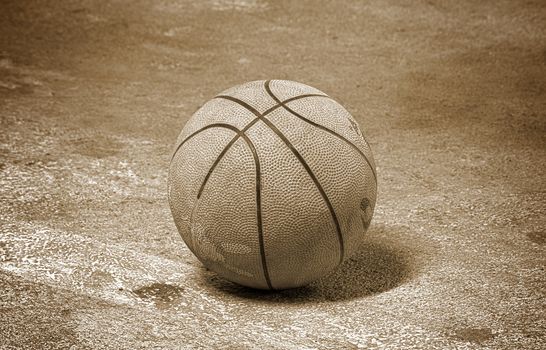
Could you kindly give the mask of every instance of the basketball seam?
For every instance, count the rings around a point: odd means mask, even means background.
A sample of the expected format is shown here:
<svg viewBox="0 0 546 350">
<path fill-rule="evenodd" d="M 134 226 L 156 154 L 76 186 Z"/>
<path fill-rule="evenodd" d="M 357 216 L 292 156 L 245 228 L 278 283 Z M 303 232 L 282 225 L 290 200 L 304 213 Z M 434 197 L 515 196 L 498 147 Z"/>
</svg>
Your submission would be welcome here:
<svg viewBox="0 0 546 350">
<path fill-rule="evenodd" d="M 261 173 L 259 159 L 255 146 L 245 132 L 258 121 L 261 120 L 280 138 L 296 157 L 308 173 L 317 188 L 329 210 L 332 216 L 336 229 L 340 246 L 340 255 L 339 264 L 344 260 L 344 244 L 340 226 L 337 216 L 331 203 L 320 183 L 305 160 L 290 142 L 274 124 L 264 117 L 280 107 L 287 109 L 286 103 L 296 100 L 308 97 L 321 97 L 330 98 L 329 96 L 321 94 L 307 94 L 297 96 L 281 101 L 269 90 L 268 94 L 278 103 L 262 113 L 261 113 L 253 107 L 245 102 L 231 96 L 225 95 L 219 95 L 215 97 L 232 101 L 240 105 L 258 117 L 248 123 L 241 131 L 235 126 L 229 124 L 219 123 L 210 124 L 196 131 L 190 135 L 179 144 L 173 153 L 171 162 L 180 148 L 190 139 L 199 133 L 210 128 L 217 127 L 226 128 L 236 132 L 236 134 L 224 148 L 213 163 L 200 187 L 197 197 L 199 199 L 210 176 L 218 164 L 234 143 L 242 136 L 253 154 L 256 168 L 256 191 L 258 234 L 262 266 L 264 277 L 269 288 L 273 289 L 269 274 L 265 252 L 265 246 L 263 234 L 263 228 L 261 208 Z M 267 85 L 266 90 L 268 90 L 269 81 L 265 81 Z M 306 119 L 302 115 L 301 118 Z M 322 127 L 328 131 L 329 129 Z M 350 143 L 347 139 L 346 142 Z"/>
<path fill-rule="evenodd" d="M 230 141 L 224 148 L 224 149 L 219 155 L 209 170 L 202 184 L 198 193 L 198 198 L 199 198 L 210 176 L 219 162 L 232 145 L 237 141 L 240 135 L 236 134 Z M 258 121 L 262 119 L 257 115 L 259 115 L 263 117 L 272 112 L 281 106 L 279 103 L 260 114 L 257 110 L 251 111 L 253 110 L 247 109 L 259 117 L 254 119 L 245 126 L 245 127 L 240 131 L 244 133 Z M 294 97 L 283 101 L 284 103 L 295 100 L 307 97 L 329 97 L 325 95 L 313 94 L 307 94 Z M 214 97 L 216 98 L 225 99 L 234 102 L 233 97 L 225 95 L 221 95 Z"/>
<path fill-rule="evenodd" d="M 265 257 L 265 247 L 263 234 L 263 230 L 261 206 L 261 174 L 259 158 L 255 146 L 248 136 L 236 127 L 230 124 L 216 123 L 204 127 L 193 133 L 178 146 L 177 150 L 186 142 L 198 133 L 207 129 L 215 127 L 226 128 L 235 132 L 244 140 L 251 151 L 255 164 L 255 175 L 256 197 L 258 235 L 258 237 L 260 252 L 263 274 L 269 289 L 273 289 L 270 278 Z M 227 152 L 228 148 L 224 148 L 222 155 Z M 201 188 L 196 199 L 199 199 L 201 190 Z M 210 177 L 210 172 L 206 175 Z M 234 142 L 235 138 L 231 139 Z M 175 151 L 173 158 L 176 153 Z M 218 156 L 217 160 L 220 159 Z"/>
<path fill-rule="evenodd" d="M 179 144 L 176 148 L 171 157 L 171 161 L 184 143 L 197 134 L 211 127 L 220 127 L 233 126 L 225 123 L 213 123 L 215 124 L 210 124 L 196 131 L 190 135 Z M 281 106 L 281 104 L 276 104 L 278 105 L 273 106 L 261 114 L 256 110 L 249 105 L 243 106 L 257 116 L 256 112 L 257 113 L 264 116 L 270 113 Z M 323 97 L 330 98 L 326 95 L 316 94 L 304 94 L 306 95 L 301 95 L 290 98 L 281 102 L 286 103 L 296 100 L 308 97 Z M 255 118 L 240 131 L 244 132 L 247 130 L 261 118 Z M 234 97 L 224 95 L 219 95 L 214 97 L 215 99 L 218 98 L 230 100 Z M 239 135 L 236 135 L 235 138 L 239 138 Z M 249 108 L 245 107 L 248 106 Z"/>
<path fill-rule="evenodd" d="M 230 124 L 224 123 L 214 123 L 212 124 L 207 125 L 204 127 L 199 129 L 191 134 L 178 145 L 173 153 L 171 159 L 171 163 L 179 149 L 188 141 L 195 136 L 205 130 L 216 127 L 222 128 L 226 128 L 236 132 L 240 131 L 236 127 Z"/>
<path fill-rule="evenodd" d="M 241 105 L 253 113 L 261 120 L 280 138 L 296 157 L 300 163 L 304 168 L 317 188 L 328 208 L 334 222 L 340 247 L 340 253 L 339 264 L 344 260 L 344 243 L 340 225 L 334 209 L 322 186 L 305 160 L 291 143 L 273 123 L 264 117 L 254 108 L 245 102 L 231 96 L 226 96 L 222 95 L 218 98 L 225 98 Z M 269 80 L 264 83 L 268 84 Z M 277 105 L 281 107 L 281 104 Z"/>
<path fill-rule="evenodd" d="M 308 164 L 303 157 L 297 150 L 283 133 L 270 121 L 264 118 L 263 122 L 270 127 L 270 129 L 280 137 L 288 148 L 290 149 L 305 169 L 317 188 L 328 208 L 334 222 L 335 227 L 340 247 L 340 253 L 339 264 L 343 261 L 345 252 L 344 245 L 344 241 L 339 221 L 336 214 L 333 206 L 324 189 Z M 273 94 L 269 88 L 270 80 L 264 82 L 264 86 L 269 95 L 278 103 L 282 105 L 281 101 Z"/>
<path fill-rule="evenodd" d="M 337 137 L 345 142 L 355 149 L 364 159 L 370 168 L 374 178 L 374 182 L 377 182 L 377 178 L 375 170 L 367 156 L 358 147 L 343 136 L 332 130 L 305 117 L 300 114 L 296 112 L 286 105 L 287 102 L 280 101 L 272 92 L 267 81 L 265 87 L 266 90 L 269 95 L 283 108 L 298 118 L 308 123 Z M 365 140 L 363 141 L 367 144 Z"/>
<path fill-rule="evenodd" d="M 256 177 L 255 181 L 256 191 L 256 206 L 257 210 L 256 217 L 257 215 L 258 236 L 262 268 L 267 285 L 269 289 L 273 289 L 267 266 L 267 263 L 265 253 L 265 247 L 263 231 L 262 215 L 261 202 L 261 171 L 259 159 L 256 149 L 250 138 L 241 131 L 239 131 L 239 135 L 244 139 L 251 151 L 254 159 L 255 165 L 255 171 Z"/>
</svg>

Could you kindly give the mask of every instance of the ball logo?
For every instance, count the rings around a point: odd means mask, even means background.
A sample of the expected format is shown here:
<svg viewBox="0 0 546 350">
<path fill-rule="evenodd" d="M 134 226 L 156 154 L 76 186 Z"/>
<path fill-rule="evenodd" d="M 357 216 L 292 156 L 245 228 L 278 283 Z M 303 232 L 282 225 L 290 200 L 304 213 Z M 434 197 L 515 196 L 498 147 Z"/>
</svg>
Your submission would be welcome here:
<svg viewBox="0 0 546 350">
<path fill-rule="evenodd" d="M 369 227 L 373 213 L 373 211 L 371 207 L 370 206 L 370 202 L 368 198 L 363 198 L 360 203 L 360 208 L 362 212 L 361 214 L 361 218 L 364 228 L 367 229 Z"/>
<path fill-rule="evenodd" d="M 351 125 L 351 129 L 362 138 L 363 138 L 363 136 L 359 127 L 357 123 L 351 119 L 349 119 Z"/>
</svg>

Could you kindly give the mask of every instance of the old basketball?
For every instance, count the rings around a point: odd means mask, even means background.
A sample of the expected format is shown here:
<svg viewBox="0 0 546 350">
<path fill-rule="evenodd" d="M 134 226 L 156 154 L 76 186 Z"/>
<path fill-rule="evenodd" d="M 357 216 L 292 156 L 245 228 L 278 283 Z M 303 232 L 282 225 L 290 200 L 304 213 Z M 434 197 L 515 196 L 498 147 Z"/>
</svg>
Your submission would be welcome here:
<svg viewBox="0 0 546 350">
<path fill-rule="evenodd" d="M 249 82 L 224 91 L 203 105 L 186 124 L 178 139 L 169 170 L 169 202 L 176 225 L 185 243 L 204 265 L 231 281 L 247 286 L 263 289 L 285 289 L 304 285 L 329 273 L 357 249 L 371 221 L 376 200 L 376 179 L 375 166 L 371 150 L 354 118 L 338 103 L 324 93 L 309 86 L 291 81 L 272 80 Z"/>
</svg>

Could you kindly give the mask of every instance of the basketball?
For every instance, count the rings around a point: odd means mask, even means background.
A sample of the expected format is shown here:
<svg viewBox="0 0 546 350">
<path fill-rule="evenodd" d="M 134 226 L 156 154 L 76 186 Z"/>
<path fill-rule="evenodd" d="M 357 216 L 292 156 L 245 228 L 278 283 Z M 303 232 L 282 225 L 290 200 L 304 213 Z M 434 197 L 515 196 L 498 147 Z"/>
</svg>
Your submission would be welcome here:
<svg viewBox="0 0 546 350">
<path fill-rule="evenodd" d="M 376 201 L 377 186 L 375 165 L 371 150 L 356 121 L 341 105 L 319 90 L 297 82 L 281 80 L 249 82 L 226 90 L 203 105 L 187 122 L 178 139 L 170 164 L 168 184 L 169 203 L 176 226 L 187 246 L 204 265 L 230 281 L 246 286 L 261 289 L 284 289 L 302 286 L 328 274 L 357 250 L 371 221 Z"/>
</svg>

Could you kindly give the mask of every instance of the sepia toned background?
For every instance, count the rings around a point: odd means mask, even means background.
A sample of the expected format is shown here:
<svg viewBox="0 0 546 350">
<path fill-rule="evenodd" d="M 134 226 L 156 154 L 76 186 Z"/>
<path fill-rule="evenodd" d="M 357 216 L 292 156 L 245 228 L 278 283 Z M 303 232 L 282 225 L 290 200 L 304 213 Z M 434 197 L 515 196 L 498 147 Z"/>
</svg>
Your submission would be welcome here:
<svg viewBox="0 0 546 350">
<path fill-rule="evenodd" d="M 253 0 L 22 1 L 2 0 L 0 12 L 0 349 L 127 349 L 152 348 L 289 349 L 514 349 L 544 349 L 546 345 L 546 233 L 546 135 L 546 6 L 543 1 L 263 1 Z M 379 195 L 373 223 L 358 253 L 332 275 L 303 288 L 276 293 L 256 291 L 236 286 L 205 270 L 184 245 L 171 219 L 166 196 L 168 162 L 178 133 L 194 111 L 207 100 L 230 86 L 256 79 L 289 79 L 309 84 L 333 96 L 355 116 L 372 147 L 378 167 Z"/>
</svg>

